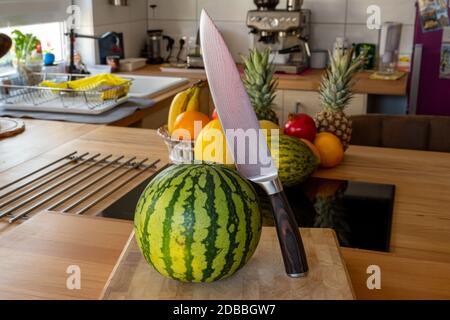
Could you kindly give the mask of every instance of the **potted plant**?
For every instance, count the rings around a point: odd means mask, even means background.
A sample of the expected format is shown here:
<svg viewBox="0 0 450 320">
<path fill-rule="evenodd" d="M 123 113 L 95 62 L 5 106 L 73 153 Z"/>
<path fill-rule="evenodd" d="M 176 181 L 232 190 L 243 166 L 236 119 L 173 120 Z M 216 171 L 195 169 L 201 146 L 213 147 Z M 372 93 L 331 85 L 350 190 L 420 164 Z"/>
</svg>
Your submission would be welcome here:
<svg viewBox="0 0 450 320">
<path fill-rule="evenodd" d="M 18 30 L 14 30 L 12 33 L 14 42 L 15 52 L 16 57 L 15 64 L 18 71 L 19 75 L 25 84 L 30 85 L 35 85 L 40 82 L 40 77 L 36 77 L 33 73 L 42 71 L 42 52 L 41 43 L 39 39 L 32 34 L 25 34 Z"/>
<path fill-rule="evenodd" d="M 50 43 L 47 43 L 47 47 L 48 49 L 44 51 L 44 65 L 47 66 L 51 66 L 54 64 L 55 60 L 55 54 L 53 53 L 54 49 L 52 48 Z"/>
</svg>

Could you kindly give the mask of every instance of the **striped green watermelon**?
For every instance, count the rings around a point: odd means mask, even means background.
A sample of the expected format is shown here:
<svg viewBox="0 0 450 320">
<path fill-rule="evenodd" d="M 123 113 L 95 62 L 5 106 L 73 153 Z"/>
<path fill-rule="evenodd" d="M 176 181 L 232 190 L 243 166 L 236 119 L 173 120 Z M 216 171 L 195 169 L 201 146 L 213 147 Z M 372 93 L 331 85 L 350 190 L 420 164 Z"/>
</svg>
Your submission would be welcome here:
<svg viewBox="0 0 450 320">
<path fill-rule="evenodd" d="M 305 181 L 313 174 L 320 164 L 318 159 L 307 145 L 297 138 L 285 135 L 276 135 L 268 138 L 268 142 L 272 155 L 277 166 L 280 179 L 284 187 L 291 187 L 299 184 Z"/>
<path fill-rule="evenodd" d="M 237 174 L 237 172 L 220 165 L 174 165 L 159 173 L 147 186 L 137 205 L 135 217 L 135 232 L 137 242 L 145 259 L 162 275 L 183 282 L 212 282 L 228 277 L 244 266 L 254 253 L 260 238 L 261 230 L 261 218 L 256 193 L 251 184 Z"/>
</svg>

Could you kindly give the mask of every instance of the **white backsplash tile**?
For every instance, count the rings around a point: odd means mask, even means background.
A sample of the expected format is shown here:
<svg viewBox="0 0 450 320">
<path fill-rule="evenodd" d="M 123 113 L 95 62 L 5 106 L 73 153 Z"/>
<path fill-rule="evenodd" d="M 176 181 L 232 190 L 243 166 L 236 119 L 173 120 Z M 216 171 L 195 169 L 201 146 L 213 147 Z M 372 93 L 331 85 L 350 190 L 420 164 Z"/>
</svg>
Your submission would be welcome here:
<svg viewBox="0 0 450 320">
<path fill-rule="evenodd" d="M 196 0 L 149 0 L 148 3 L 149 5 L 157 5 L 155 11 L 155 18 L 163 20 L 197 20 L 196 12 L 197 4 Z M 153 14 L 153 10 L 149 7 L 148 9 L 148 13 L 149 19 L 152 19 Z"/>
<path fill-rule="evenodd" d="M 124 23 L 130 21 L 130 6 L 111 6 L 107 0 L 94 0 L 93 2 L 94 26 L 103 25 L 108 25 Z"/>
<path fill-rule="evenodd" d="M 414 24 L 416 11 L 415 4 L 416 0 L 348 0 L 348 10 L 347 23 L 351 23 L 366 24 L 368 17 L 367 8 L 372 5 L 376 5 L 380 7 L 381 11 L 381 21 L 383 22 L 392 21 L 410 25 Z"/>
<path fill-rule="evenodd" d="M 145 20 L 147 19 L 147 13 L 148 1 L 146 0 L 131 0 L 130 2 L 129 0 L 130 12 L 130 21 Z"/>
<path fill-rule="evenodd" d="M 197 11 L 197 18 L 199 18 L 202 9 L 206 9 L 208 13 L 214 20 L 219 21 L 246 21 L 247 12 L 256 8 L 252 0 L 229 0 L 225 1 L 203 0 L 198 0 Z"/>
<path fill-rule="evenodd" d="M 332 49 L 336 39 L 336 37 L 343 37 L 345 34 L 345 24 L 312 24 L 311 31 L 311 38 L 310 45 L 312 50 L 330 50 Z"/>
<path fill-rule="evenodd" d="M 225 40 L 232 54 L 235 61 L 241 61 L 241 55 L 247 55 L 252 43 L 252 37 L 249 33 L 247 28 L 244 22 L 217 22 L 217 25 Z"/>
<path fill-rule="evenodd" d="M 198 21 L 185 21 L 163 20 L 150 20 L 148 24 L 148 29 L 162 29 L 165 35 L 169 36 L 175 39 L 177 45 L 180 38 L 183 37 L 196 37 L 198 28 Z"/>
<path fill-rule="evenodd" d="M 346 19 L 346 0 L 305 0 L 303 6 L 304 9 L 310 9 L 312 12 L 312 23 L 345 23 Z"/>
<path fill-rule="evenodd" d="M 247 10 L 257 9 L 252 0 L 229 0 L 225 1 L 213 0 L 130 0 L 130 6 L 123 8 L 110 6 L 107 0 L 91 0 L 94 4 L 94 25 L 113 30 L 118 25 L 127 24 L 125 43 L 127 54 L 137 54 L 144 41 L 147 29 L 163 29 L 165 34 L 175 38 L 177 48 L 180 37 L 195 37 L 197 33 L 199 16 L 202 8 L 207 9 L 210 15 L 215 19 L 227 42 L 236 60 L 240 60 L 239 55 L 246 52 L 252 45 L 252 37 L 248 33 L 248 29 L 245 23 Z M 372 31 L 367 29 L 366 22 L 368 16 L 366 11 L 369 5 L 379 5 L 381 9 L 382 21 L 398 21 L 404 24 L 401 43 L 401 51 L 411 51 L 413 40 L 413 28 L 415 16 L 415 0 L 304 0 L 304 7 L 312 10 L 311 48 L 315 50 L 324 49 L 332 49 L 336 37 L 345 35 L 351 43 L 365 42 L 379 44 L 379 31 Z M 280 0 L 279 9 L 286 8 L 286 0 Z M 157 6 L 154 12 L 149 6 L 153 4 Z M 90 0 L 76 0 L 83 3 Z M 142 21 L 148 17 L 148 24 Z"/>
<path fill-rule="evenodd" d="M 125 41 L 125 54 L 127 58 L 134 57 L 141 57 L 141 52 L 145 46 L 146 41 L 147 37 L 147 21 L 143 20 L 138 21 L 130 23 L 130 30 L 129 28 L 130 33 L 129 37 Z"/>
</svg>

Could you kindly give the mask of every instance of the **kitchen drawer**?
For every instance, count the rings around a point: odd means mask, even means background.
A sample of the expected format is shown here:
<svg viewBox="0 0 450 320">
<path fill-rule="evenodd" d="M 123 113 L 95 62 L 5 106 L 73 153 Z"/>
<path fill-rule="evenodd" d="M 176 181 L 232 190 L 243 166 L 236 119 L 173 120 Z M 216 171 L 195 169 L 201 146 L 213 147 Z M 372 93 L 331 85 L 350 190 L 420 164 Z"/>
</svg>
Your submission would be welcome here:
<svg viewBox="0 0 450 320">
<path fill-rule="evenodd" d="M 321 111 L 322 107 L 320 103 L 319 96 L 318 92 L 312 91 L 303 91 L 285 90 L 283 96 L 283 123 L 287 120 L 288 115 L 291 113 L 305 113 L 311 116 L 315 116 L 319 112 Z M 355 94 L 352 100 L 346 110 L 347 115 L 352 115 L 367 114 L 367 94 Z"/>
</svg>

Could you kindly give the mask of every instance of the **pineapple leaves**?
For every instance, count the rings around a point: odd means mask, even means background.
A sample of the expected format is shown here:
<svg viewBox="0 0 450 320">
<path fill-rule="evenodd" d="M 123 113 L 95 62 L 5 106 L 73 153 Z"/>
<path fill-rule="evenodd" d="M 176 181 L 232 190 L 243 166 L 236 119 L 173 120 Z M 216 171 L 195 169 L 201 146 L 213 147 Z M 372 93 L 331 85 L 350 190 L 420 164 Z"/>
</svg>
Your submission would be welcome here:
<svg viewBox="0 0 450 320">
<path fill-rule="evenodd" d="M 265 110 L 270 109 L 276 96 L 276 92 L 278 85 L 278 81 L 274 79 L 275 67 L 270 61 L 270 48 L 263 51 L 259 51 L 253 48 L 250 52 L 248 57 L 243 57 L 245 68 L 243 82 L 249 95 L 252 104 L 255 109 Z"/>
<path fill-rule="evenodd" d="M 319 89 L 320 100 L 325 109 L 329 109 L 333 111 L 343 111 L 353 97 L 352 88 L 355 82 L 354 77 L 358 71 L 360 71 L 365 62 L 366 57 L 363 53 L 354 59 L 353 58 L 354 50 L 350 49 L 345 52 L 341 50 L 336 50 L 333 55 L 330 51 L 330 65 L 323 77 Z"/>
</svg>

